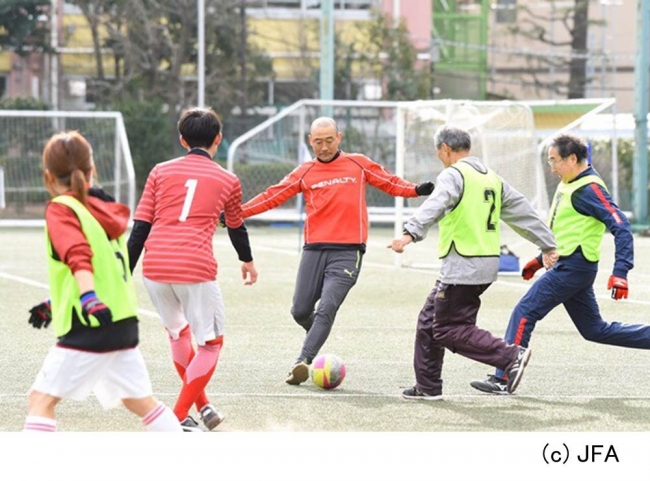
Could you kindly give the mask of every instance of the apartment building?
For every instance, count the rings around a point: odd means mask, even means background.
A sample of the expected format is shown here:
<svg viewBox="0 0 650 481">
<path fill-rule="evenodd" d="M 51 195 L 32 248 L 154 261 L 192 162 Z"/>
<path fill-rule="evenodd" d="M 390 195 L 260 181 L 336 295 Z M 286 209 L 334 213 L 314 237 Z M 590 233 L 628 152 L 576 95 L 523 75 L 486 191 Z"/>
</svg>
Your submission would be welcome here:
<svg viewBox="0 0 650 481">
<path fill-rule="evenodd" d="M 358 34 L 358 22 L 369 21 L 372 9 L 378 9 L 393 17 L 398 16 L 404 20 L 423 62 L 433 61 L 435 98 L 512 99 L 566 99 L 563 89 L 568 80 L 567 62 L 571 57 L 571 48 L 565 44 L 570 39 L 559 21 L 549 21 L 574 5 L 574 0 L 543 1 L 537 0 L 334 0 L 335 29 L 342 39 L 351 40 Z M 80 10 L 63 0 L 58 0 L 60 11 L 58 73 L 53 75 L 51 56 L 34 54 L 26 57 L 0 51 L 0 95 L 39 97 L 51 102 L 53 92 L 58 92 L 58 106 L 63 109 L 84 109 L 93 107 L 86 81 L 96 75 L 90 31 Z M 317 66 L 320 59 L 318 29 L 321 12 L 320 0 L 248 0 L 247 9 L 252 41 L 271 56 L 275 75 L 274 79 L 257 79 L 266 84 L 267 104 L 282 104 L 291 101 L 304 77 L 305 59 Z M 590 24 L 585 55 L 587 67 L 586 97 L 617 97 L 619 112 L 632 112 L 634 104 L 634 56 L 636 44 L 636 19 L 637 0 L 591 0 L 589 4 Z M 513 30 L 531 25 L 531 13 L 539 19 L 537 27 L 544 31 L 545 41 L 537 41 L 513 34 Z M 374 98 L 379 90 L 372 85 L 373 79 L 360 72 L 360 80 L 370 87 L 360 90 L 359 98 Z M 195 75 L 194 66 L 188 65 L 184 70 L 188 79 Z"/>
<path fill-rule="evenodd" d="M 86 81 L 96 75 L 96 70 L 91 32 L 80 9 L 62 0 L 57 0 L 59 5 L 58 54 L 57 71 L 53 71 L 52 56 L 34 54 L 24 57 L 8 52 L 0 52 L 0 95 L 38 97 L 57 104 L 61 109 L 85 109 L 93 107 Z M 321 13 L 320 0 L 251 0 L 246 3 L 252 41 L 271 57 L 275 74 L 274 79 L 257 79 L 261 82 L 267 82 L 268 104 L 293 102 L 291 95 L 297 91 L 295 84 L 303 79 L 305 61 L 318 65 L 320 56 L 318 30 Z M 407 23 L 414 45 L 427 56 L 431 37 L 431 0 L 334 0 L 334 16 L 336 33 L 348 42 L 358 36 L 357 23 L 370 20 L 373 8 L 404 18 Z M 196 74 L 194 67 L 189 65 L 183 70 L 188 78 Z M 375 89 L 361 89 L 362 97 L 375 94 Z M 57 95 L 57 102 L 52 102 L 52 95 Z M 215 14 L 207 10 L 206 15 Z M 105 60 L 110 64 L 108 55 Z"/>
<path fill-rule="evenodd" d="M 500 0 L 490 10 L 488 21 L 490 34 L 487 49 L 487 91 L 495 98 L 544 99 L 565 99 L 568 80 L 568 63 L 571 58 L 570 35 L 561 20 L 566 10 L 574 8 L 576 1 Z M 586 51 L 576 54 L 585 59 L 587 82 L 585 86 L 585 97 L 592 98 L 616 97 L 618 112 L 632 112 L 634 108 L 635 67 L 637 0 L 590 0 L 589 5 L 589 27 L 586 43 Z M 541 40 L 531 40 L 512 34 L 513 27 L 526 28 L 534 27 Z M 519 11 L 512 10 L 513 6 L 520 6 Z"/>
</svg>

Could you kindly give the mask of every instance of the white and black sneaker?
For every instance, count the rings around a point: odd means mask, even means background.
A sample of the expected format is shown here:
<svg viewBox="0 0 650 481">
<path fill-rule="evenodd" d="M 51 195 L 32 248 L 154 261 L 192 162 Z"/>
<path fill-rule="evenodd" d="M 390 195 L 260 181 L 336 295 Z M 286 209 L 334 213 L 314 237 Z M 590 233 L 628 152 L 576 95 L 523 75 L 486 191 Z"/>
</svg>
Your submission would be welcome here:
<svg viewBox="0 0 650 481">
<path fill-rule="evenodd" d="M 517 388 L 523 375 L 524 370 L 530 359 L 532 353 L 531 349 L 521 347 L 517 358 L 510 367 L 507 372 L 508 377 L 507 386 L 507 393 L 512 394 Z"/>
<path fill-rule="evenodd" d="M 217 411 L 210 403 L 201 409 L 199 413 L 199 417 L 205 426 L 208 430 L 212 430 L 222 423 L 225 418 L 222 414 Z"/>
<path fill-rule="evenodd" d="M 183 432 L 203 432 L 203 431 L 196 421 L 190 416 L 188 416 L 180 423 L 182 428 Z"/>
<path fill-rule="evenodd" d="M 433 401 L 442 400 L 442 394 L 438 394 L 434 395 L 425 393 L 421 391 L 414 386 L 403 391 L 401 396 L 406 399 L 420 400 Z"/>
<path fill-rule="evenodd" d="M 472 381 L 470 384 L 471 387 L 485 393 L 501 395 L 508 395 L 507 386 L 507 381 L 494 375 L 489 375 L 487 379 L 482 381 Z"/>
</svg>

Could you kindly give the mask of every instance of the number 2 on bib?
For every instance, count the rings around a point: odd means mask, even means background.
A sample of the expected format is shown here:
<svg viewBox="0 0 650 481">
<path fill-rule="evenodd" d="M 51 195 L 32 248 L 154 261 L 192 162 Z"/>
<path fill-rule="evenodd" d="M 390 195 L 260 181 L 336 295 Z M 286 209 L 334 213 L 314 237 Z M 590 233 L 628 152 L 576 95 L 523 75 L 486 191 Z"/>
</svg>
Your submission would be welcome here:
<svg viewBox="0 0 650 481">
<path fill-rule="evenodd" d="M 188 179 L 185 185 L 187 191 L 181 214 L 179 217 L 179 221 L 183 222 L 187 220 L 196 190 L 197 185 L 198 183 L 197 179 Z"/>
<path fill-rule="evenodd" d="M 484 200 L 490 204 L 490 208 L 489 213 L 487 218 L 486 227 L 488 231 L 495 231 L 497 226 L 497 221 L 494 217 L 496 206 L 496 192 L 492 189 L 485 189 L 484 194 Z"/>
</svg>

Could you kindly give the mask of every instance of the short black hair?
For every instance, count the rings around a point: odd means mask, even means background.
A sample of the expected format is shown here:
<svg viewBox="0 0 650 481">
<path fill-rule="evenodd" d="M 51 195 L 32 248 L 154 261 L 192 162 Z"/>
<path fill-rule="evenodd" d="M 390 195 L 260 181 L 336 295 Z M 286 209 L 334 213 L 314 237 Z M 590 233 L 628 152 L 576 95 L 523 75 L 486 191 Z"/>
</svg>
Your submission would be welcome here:
<svg viewBox="0 0 650 481">
<path fill-rule="evenodd" d="M 563 132 L 554 136 L 549 145 L 549 149 L 554 148 L 556 149 L 560 157 L 564 159 L 568 157 L 572 154 L 576 155 L 578 162 L 582 162 L 586 161 L 588 154 L 588 147 L 585 141 L 573 133 Z"/>
<path fill-rule="evenodd" d="M 211 147 L 216 137 L 221 132 L 222 126 L 221 120 L 214 110 L 210 108 L 203 108 L 196 107 L 187 109 L 182 113 L 177 125 L 179 133 L 191 148 L 207 148 Z"/>
</svg>

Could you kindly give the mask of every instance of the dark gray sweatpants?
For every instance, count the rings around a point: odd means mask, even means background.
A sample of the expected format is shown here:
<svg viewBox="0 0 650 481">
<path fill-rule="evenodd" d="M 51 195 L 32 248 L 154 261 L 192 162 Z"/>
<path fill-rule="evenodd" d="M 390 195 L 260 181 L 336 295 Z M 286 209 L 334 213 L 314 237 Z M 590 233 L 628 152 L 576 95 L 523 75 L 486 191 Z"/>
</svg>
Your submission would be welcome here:
<svg viewBox="0 0 650 481">
<path fill-rule="evenodd" d="M 337 311 L 342 304 L 350 289 L 355 285 L 360 271 L 363 253 L 357 249 L 353 250 L 304 250 L 301 259 L 298 271 L 291 312 L 294 320 L 306 330 L 307 334 L 298 361 L 305 361 L 310 364 L 327 339 L 333 325 Z"/>
</svg>

